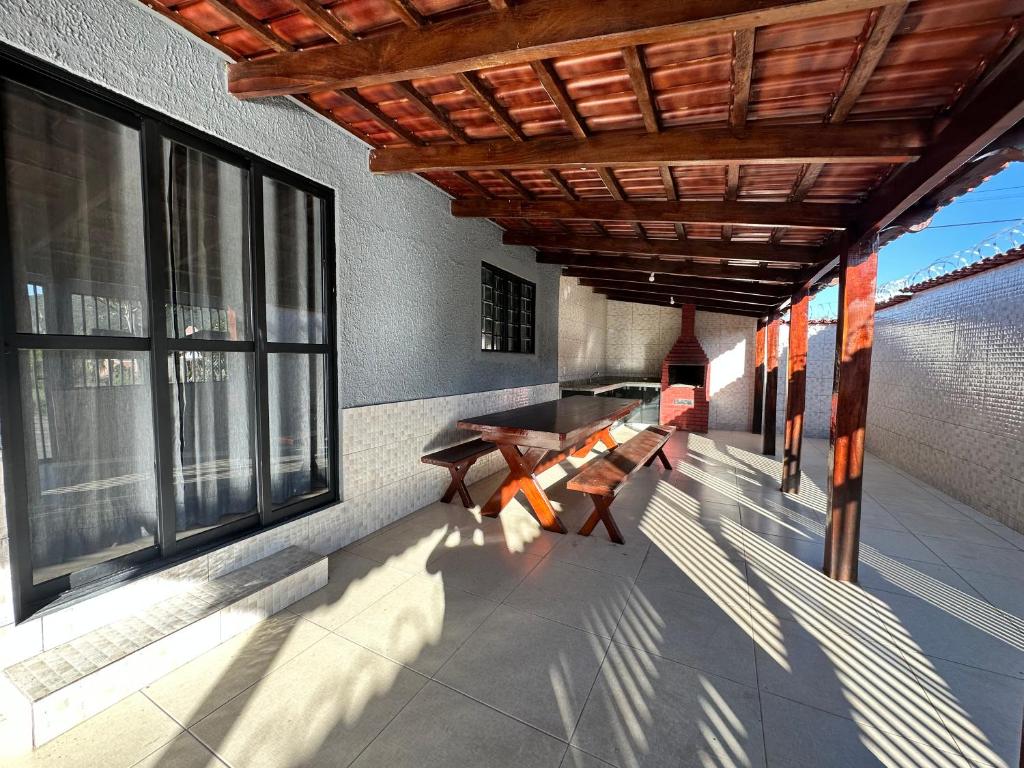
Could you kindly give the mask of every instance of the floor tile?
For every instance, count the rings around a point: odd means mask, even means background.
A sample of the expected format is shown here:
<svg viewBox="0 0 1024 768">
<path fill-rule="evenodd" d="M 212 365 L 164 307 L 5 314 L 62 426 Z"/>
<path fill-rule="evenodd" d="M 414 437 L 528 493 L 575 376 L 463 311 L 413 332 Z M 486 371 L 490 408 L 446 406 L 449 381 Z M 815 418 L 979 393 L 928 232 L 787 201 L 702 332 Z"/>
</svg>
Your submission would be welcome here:
<svg viewBox="0 0 1024 768">
<path fill-rule="evenodd" d="M 288 607 L 289 611 L 331 631 L 410 578 L 409 574 L 341 549 L 329 557 L 328 585 Z"/>
<path fill-rule="evenodd" d="M 816 709 L 766 693 L 761 695 L 764 721 L 765 745 L 769 765 L 796 768 L 968 768 L 968 764 L 960 755 L 937 750 L 923 743 L 913 741 Z"/>
<path fill-rule="evenodd" d="M 889 557 L 922 562 L 941 563 L 941 559 L 913 533 L 874 528 L 862 526 L 860 532 L 861 548 L 865 555 L 878 554 Z"/>
<path fill-rule="evenodd" d="M 1017 550 L 933 537 L 921 536 L 921 540 L 947 564 L 958 571 L 966 569 L 997 575 L 1016 574 L 1024 574 L 1024 552 Z"/>
<path fill-rule="evenodd" d="M 702 768 L 706 766 L 764 766 L 764 760 L 757 690 L 634 649 L 612 643 L 571 745 L 622 768 Z"/>
<path fill-rule="evenodd" d="M 339 637 L 330 635 L 227 703 L 192 728 L 193 733 L 229 765 L 256 768 L 299 765 L 309 768 L 348 765 L 378 734 L 424 685 L 426 678 Z"/>
<path fill-rule="evenodd" d="M 1024 701 L 1024 681 L 947 661 L 930 658 L 917 666 L 916 671 L 929 696 L 962 752 L 969 760 L 1001 768 L 1017 768 L 1021 746 L 1021 708 Z"/>
<path fill-rule="evenodd" d="M 543 618 L 501 606 L 479 627 L 437 674 L 435 679 L 478 700 L 561 739 L 568 739 L 572 733 L 605 654 L 609 640 Z"/>
<path fill-rule="evenodd" d="M 430 573 L 441 577 L 445 585 L 498 602 L 508 596 L 540 561 L 538 557 L 526 554 L 509 552 L 503 542 L 464 542 L 438 552 L 427 564 L 426 569 Z"/>
<path fill-rule="evenodd" d="M 1015 616 L 1024 628 L 1024 573 L 1018 572 L 1016 577 L 1009 573 L 999 575 L 966 569 L 959 569 L 958 573 L 987 600 L 994 606 Z"/>
<path fill-rule="evenodd" d="M 928 599 L 940 600 L 945 599 L 960 600 L 965 596 L 980 598 L 980 594 L 954 570 L 945 565 L 866 554 L 859 565 L 859 584 L 863 587 Z"/>
<path fill-rule="evenodd" d="M 182 732 L 181 727 L 142 694 L 136 693 L 70 730 L 31 753 L 18 758 L 3 761 L 5 768 L 94 768 L 99 765 L 105 768 L 128 768 L 169 742 Z"/>
<path fill-rule="evenodd" d="M 958 601 L 921 599 L 887 592 L 872 591 L 880 616 L 897 646 L 912 660 L 921 655 L 953 661 L 1024 679 L 1024 634 L 1008 615 L 980 601 L 965 598 Z"/>
<path fill-rule="evenodd" d="M 577 565 L 632 580 L 636 578 L 650 547 L 650 541 L 638 531 L 623 530 L 625 544 L 618 544 L 609 540 L 603 524 L 599 524 L 592 534 L 586 537 L 571 533 L 555 546 L 548 556 L 553 559 Z"/>
<path fill-rule="evenodd" d="M 509 606 L 610 638 L 625 605 L 631 588 L 631 582 L 619 577 L 546 558 L 540 563 L 504 602 Z"/>
<path fill-rule="evenodd" d="M 979 523 L 955 511 L 951 511 L 949 515 L 924 515 L 909 513 L 902 515 L 900 519 L 909 531 L 918 535 L 949 539 L 996 547 L 1014 548 L 1014 545 Z"/>
<path fill-rule="evenodd" d="M 193 736 L 189 732 L 184 732 L 167 744 L 134 765 L 133 768 L 227 768 L 227 766 Z"/>
<path fill-rule="evenodd" d="M 341 626 L 336 633 L 363 646 L 427 675 L 432 675 L 496 607 L 495 603 L 447 585 L 442 573 L 415 577 L 401 585 L 365 611 Z"/>
<path fill-rule="evenodd" d="M 667 589 L 637 586 L 631 595 L 613 639 L 617 642 L 752 686 L 756 684 L 751 621 L 748 604 L 738 603 L 718 603 L 712 599 Z"/>
<path fill-rule="evenodd" d="M 477 766 L 491 768 L 558 767 L 565 750 L 565 744 L 530 727 L 435 682 L 430 682 L 383 731 L 353 764 L 353 768 L 451 768 L 455 766 Z"/>
<path fill-rule="evenodd" d="M 184 726 L 190 726 L 327 635 L 327 630 L 289 613 L 280 613 L 186 664 L 145 689 L 145 694 L 161 708 Z"/>
<path fill-rule="evenodd" d="M 720 549 L 710 541 L 710 537 L 705 537 L 703 542 L 693 542 L 686 552 L 676 548 L 665 552 L 658 543 L 652 546 L 637 577 L 636 583 L 641 586 L 673 590 L 708 597 L 719 602 L 731 602 L 745 605 L 748 601 L 746 582 L 746 565 L 738 555 L 733 559 L 727 556 L 727 550 Z"/>
<path fill-rule="evenodd" d="M 574 747 L 569 747 L 566 752 L 562 762 L 560 768 L 615 768 L 610 764 L 597 758 Z"/>
<path fill-rule="evenodd" d="M 757 644 L 757 679 L 762 690 L 857 722 L 884 731 L 922 742 L 937 750 L 955 752 L 957 747 L 911 668 L 893 644 L 845 631 L 834 622 L 823 621 L 806 626 L 792 621 L 781 621 L 779 629 L 779 644 Z"/>
</svg>

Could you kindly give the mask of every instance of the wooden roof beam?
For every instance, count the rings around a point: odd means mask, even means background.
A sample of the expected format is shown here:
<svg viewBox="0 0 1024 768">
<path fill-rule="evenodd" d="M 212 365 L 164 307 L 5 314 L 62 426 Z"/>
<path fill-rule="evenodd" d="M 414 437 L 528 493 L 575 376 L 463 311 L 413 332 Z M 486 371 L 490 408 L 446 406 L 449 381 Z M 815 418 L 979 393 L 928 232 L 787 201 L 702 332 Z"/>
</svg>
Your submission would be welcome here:
<svg viewBox="0 0 1024 768">
<path fill-rule="evenodd" d="M 751 126 L 740 131 L 729 128 L 686 129 L 639 135 L 627 132 L 601 133 L 584 140 L 560 137 L 537 139 L 526 142 L 482 142 L 459 147 L 441 146 L 411 150 L 396 148 L 378 149 L 371 153 L 370 170 L 380 173 L 425 172 L 452 170 L 515 169 L 633 167 L 688 165 L 828 163 L 902 163 L 916 158 L 930 137 L 930 125 L 924 122 L 903 120 L 833 125 Z M 505 129 L 512 136 L 516 131 Z"/>
<path fill-rule="evenodd" d="M 615 255 L 573 254 L 562 252 L 542 251 L 537 254 L 537 263 L 638 272 L 694 277 L 705 277 L 792 285 L 810 276 L 813 272 L 807 269 L 775 268 L 764 266 L 738 266 L 726 264 L 661 259 L 657 257 L 626 255 Z"/>
<path fill-rule="evenodd" d="M 737 261 L 764 262 L 792 264 L 804 266 L 813 264 L 820 260 L 819 250 L 813 248 L 773 246 L 754 243 L 726 243 L 716 240 L 647 240 L 635 238 L 575 236 L 526 235 L 514 232 L 506 232 L 502 239 L 505 245 L 529 246 L 547 250 L 571 250 L 594 253 L 621 254 L 675 258 L 698 258 Z"/>
<path fill-rule="evenodd" d="M 745 316 L 754 318 L 761 317 L 768 313 L 770 308 L 751 307 L 747 308 L 707 301 L 676 301 L 671 304 L 669 295 L 662 298 L 648 294 L 642 294 L 618 291 L 597 291 L 611 300 L 649 304 L 661 306 L 673 306 L 678 307 L 684 303 L 693 304 L 697 310 L 715 313 Z"/>
<path fill-rule="evenodd" d="M 723 292 L 712 290 L 686 289 L 674 286 L 657 283 L 625 283 L 617 281 L 582 279 L 580 285 L 598 290 L 617 290 L 644 293 L 651 293 L 664 296 L 669 295 L 674 296 L 677 301 L 698 301 L 702 299 L 732 303 L 740 305 L 750 305 L 765 306 L 774 302 L 771 297 L 752 295 L 734 292 Z M 774 301 L 783 300 L 779 298 Z"/>
<path fill-rule="evenodd" d="M 529 63 L 539 59 L 591 53 L 616 48 L 664 42 L 877 7 L 881 0 L 763 0 L 754 4 L 746 0 L 694 0 L 684 3 L 667 3 L 662 0 L 532 0 L 527 4 L 500 12 L 490 12 L 438 22 L 423 28 L 410 28 L 353 43 L 282 53 L 229 65 L 228 90 L 241 97 L 273 96 L 366 86 L 425 77 L 446 76 L 493 66 Z"/>
<path fill-rule="evenodd" d="M 649 273 L 625 270 L 570 266 L 563 269 L 563 276 L 589 280 L 607 281 L 625 285 L 656 285 L 677 289 L 713 290 L 723 294 L 737 294 L 761 296 L 776 300 L 786 299 L 794 292 L 790 285 L 694 276 L 690 277 L 663 273 L 657 273 L 653 284 L 649 279 Z"/>
<path fill-rule="evenodd" d="M 654 221 L 688 223 L 702 223 L 842 230 L 855 212 L 852 206 L 820 204 L 699 201 L 673 202 L 651 201 L 612 201 L 587 199 L 577 201 L 543 200 L 528 202 L 516 200 L 497 200 L 490 202 L 475 200 L 452 200 L 451 215 L 461 218 L 549 218 L 597 221 Z"/>
<path fill-rule="evenodd" d="M 291 0 L 292 4 L 296 6 L 303 14 L 326 34 L 339 43 L 346 43 L 353 42 L 358 38 L 346 28 L 340 20 L 326 9 L 316 0 Z"/>
</svg>

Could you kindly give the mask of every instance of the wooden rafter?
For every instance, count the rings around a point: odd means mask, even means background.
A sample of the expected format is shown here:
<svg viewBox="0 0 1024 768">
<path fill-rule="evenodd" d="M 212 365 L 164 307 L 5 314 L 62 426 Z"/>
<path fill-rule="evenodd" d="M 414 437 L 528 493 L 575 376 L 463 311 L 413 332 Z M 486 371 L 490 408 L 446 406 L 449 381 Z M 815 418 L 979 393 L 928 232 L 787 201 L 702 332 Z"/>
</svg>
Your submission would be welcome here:
<svg viewBox="0 0 1024 768">
<path fill-rule="evenodd" d="M 630 80 L 646 130 L 650 133 L 656 133 L 660 131 L 660 124 L 651 93 L 651 88 L 648 74 L 638 50 L 635 46 L 628 46 L 622 49 L 622 54 Z"/>
<path fill-rule="evenodd" d="M 671 41 L 693 36 L 720 33 L 876 7 L 880 0 L 767 0 L 753 4 L 745 0 L 693 0 L 685 3 L 648 0 L 531 0 L 528 13 L 490 13 L 438 22 L 427 29 L 412 28 L 347 44 L 283 53 L 230 65 L 228 79 L 230 92 L 247 97 L 281 95 L 341 88 L 366 86 L 416 78 L 446 76 L 497 65 L 523 64 L 541 59 Z"/>
<path fill-rule="evenodd" d="M 337 95 L 347 102 L 363 111 L 405 141 L 415 146 L 423 146 L 423 141 L 417 137 L 415 133 L 405 128 L 395 119 L 384 113 L 378 106 L 361 95 L 355 88 L 336 91 Z"/>
<path fill-rule="evenodd" d="M 371 171 L 386 173 L 499 168 L 512 169 L 536 169 L 564 167 L 640 167 L 685 165 L 716 165 L 746 163 L 783 164 L 824 162 L 835 163 L 902 163 L 917 158 L 930 135 L 930 126 L 923 122 L 904 120 L 834 125 L 751 126 L 738 133 L 730 128 L 664 131 L 658 134 L 601 133 L 584 140 L 556 137 L 515 142 L 484 142 L 458 147 L 425 147 L 421 149 L 382 149 L 371 154 Z M 516 128 L 507 128 L 510 137 L 518 133 Z"/>
<path fill-rule="evenodd" d="M 506 171 L 498 170 L 493 172 L 503 181 L 514 189 L 523 198 L 527 200 L 532 200 L 533 194 L 516 178 Z"/>
<path fill-rule="evenodd" d="M 426 20 L 409 0 L 389 0 L 389 4 L 402 21 L 407 27 L 414 28 L 425 26 Z"/>
<path fill-rule="evenodd" d="M 477 200 L 452 200 L 451 213 L 459 218 L 554 218 L 570 220 L 622 221 L 649 221 L 724 224 L 842 230 L 853 217 L 853 206 L 820 204 L 699 201 L 673 202 L 651 201 L 612 201 L 590 199 L 577 201 L 543 200 L 526 203 L 516 200 L 485 202 Z"/>
<path fill-rule="evenodd" d="M 532 68 L 548 96 L 555 105 L 571 133 L 577 138 L 587 138 L 589 133 L 572 100 L 550 61 L 543 60 L 533 62 Z"/>
<path fill-rule="evenodd" d="M 493 198 L 493 194 L 484 186 L 467 172 L 453 172 L 457 177 L 480 194 L 485 198 L 489 199 Z"/>
<path fill-rule="evenodd" d="M 507 245 L 520 245 L 551 250 L 559 249 L 598 253 L 623 254 L 677 258 L 697 258 L 807 265 L 815 263 L 820 258 L 817 249 L 789 246 L 772 246 L 754 243 L 741 243 L 727 244 L 714 240 L 696 240 L 691 238 L 684 242 L 673 240 L 648 240 L 633 238 L 611 237 L 524 235 L 507 231 L 502 241 Z"/>
<path fill-rule="evenodd" d="M 746 123 L 751 87 L 755 41 L 755 28 L 738 30 L 733 33 L 733 55 L 731 83 L 730 125 L 737 127 L 743 127 Z"/>
<path fill-rule="evenodd" d="M 516 124 L 492 94 L 480 80 L 476 73 L 470 72 L 458 73 L 457 78 L 462 86 L 475 97 L 492 118 L 514 142 L 523 142 L 525 138 Z"/>
<path fill-rule="evenodd" d="M 218 11 L 230 19 L 240 27 L 254 36 L 274 50 L 280 53 L 289 53 L 295 51 L 294 47 L 279 36 L 266 24 L 254 16 L 233 0 L 209 0 L 210 4 Z"/>
<path fill-rule="evenodd" d="M 332 14 L 315 0 L 290 0 L 300 11 L 304 15 L 325 33 L 339 43 L 353 42 L 358 38 L 348 30 L 336 16 Z"/>
<path fill-rule="evenodd" d="M 558 264 L 568 266 L 618 270 L 644 273 L 667 274 L 694 277 L 706 277 L 793 285 L 810 276 L 809 271 L 790 268 L 775 268 L 767 266 L 738 266 L 726 264 L 664 259 L 656 257 L 625 255 L 613 255 L 575 254 L 560 252 L 542 251 L 537 254 L 537 263 Z"/>
<path fill-rule="evenodd" d="M 426 96 L 420 93 L 410 81 L 394 83 L 392 87 L 409 101 L 417 106 L 449 134 L 456 143 L 463 144 L 468 143 L 468 138 L 463 130 L 457 125 L 439 108 Z"/>
</svg>

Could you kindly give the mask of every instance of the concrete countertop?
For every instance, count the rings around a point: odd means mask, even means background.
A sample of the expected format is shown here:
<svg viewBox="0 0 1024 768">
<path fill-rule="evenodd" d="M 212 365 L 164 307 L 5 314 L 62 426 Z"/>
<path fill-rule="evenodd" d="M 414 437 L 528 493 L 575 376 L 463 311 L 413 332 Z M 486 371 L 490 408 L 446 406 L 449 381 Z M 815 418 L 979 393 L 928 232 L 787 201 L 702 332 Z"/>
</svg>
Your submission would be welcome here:
<svg viewBox="0 0 1024 768">
<path fill-rule="evenodd" d="M 598 394 L 624 387 L 640 387 L 661 388 L 660 380 L 620 377 L 603 376 L 590 380 L 580 380 L 559 382 L 560 389 Z"/>
</svg>

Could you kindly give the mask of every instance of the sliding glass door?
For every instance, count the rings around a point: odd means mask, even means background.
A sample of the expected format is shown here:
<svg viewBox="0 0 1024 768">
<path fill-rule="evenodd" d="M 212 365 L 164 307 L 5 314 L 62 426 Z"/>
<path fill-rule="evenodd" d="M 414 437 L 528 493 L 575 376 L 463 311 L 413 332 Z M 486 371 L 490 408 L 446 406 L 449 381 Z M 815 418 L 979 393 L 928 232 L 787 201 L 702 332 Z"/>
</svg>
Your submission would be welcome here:
<svg viewBox="0 0 1024 768">
<path fill-rule="evenodd" d="M 6 504 L 21 616 L 63 592 L 110 578 L 124 578 L 192 550 L 333 502 L 338 496 L 333 304 L 333 198 L 329 190 L 130 104 L 80 89 L 31 69 L 11 66 L 0 80 L 0 136 L 3 158 L 0 209 L 0 329 L 5 350 L 0 371 Z"/>
</svg>

